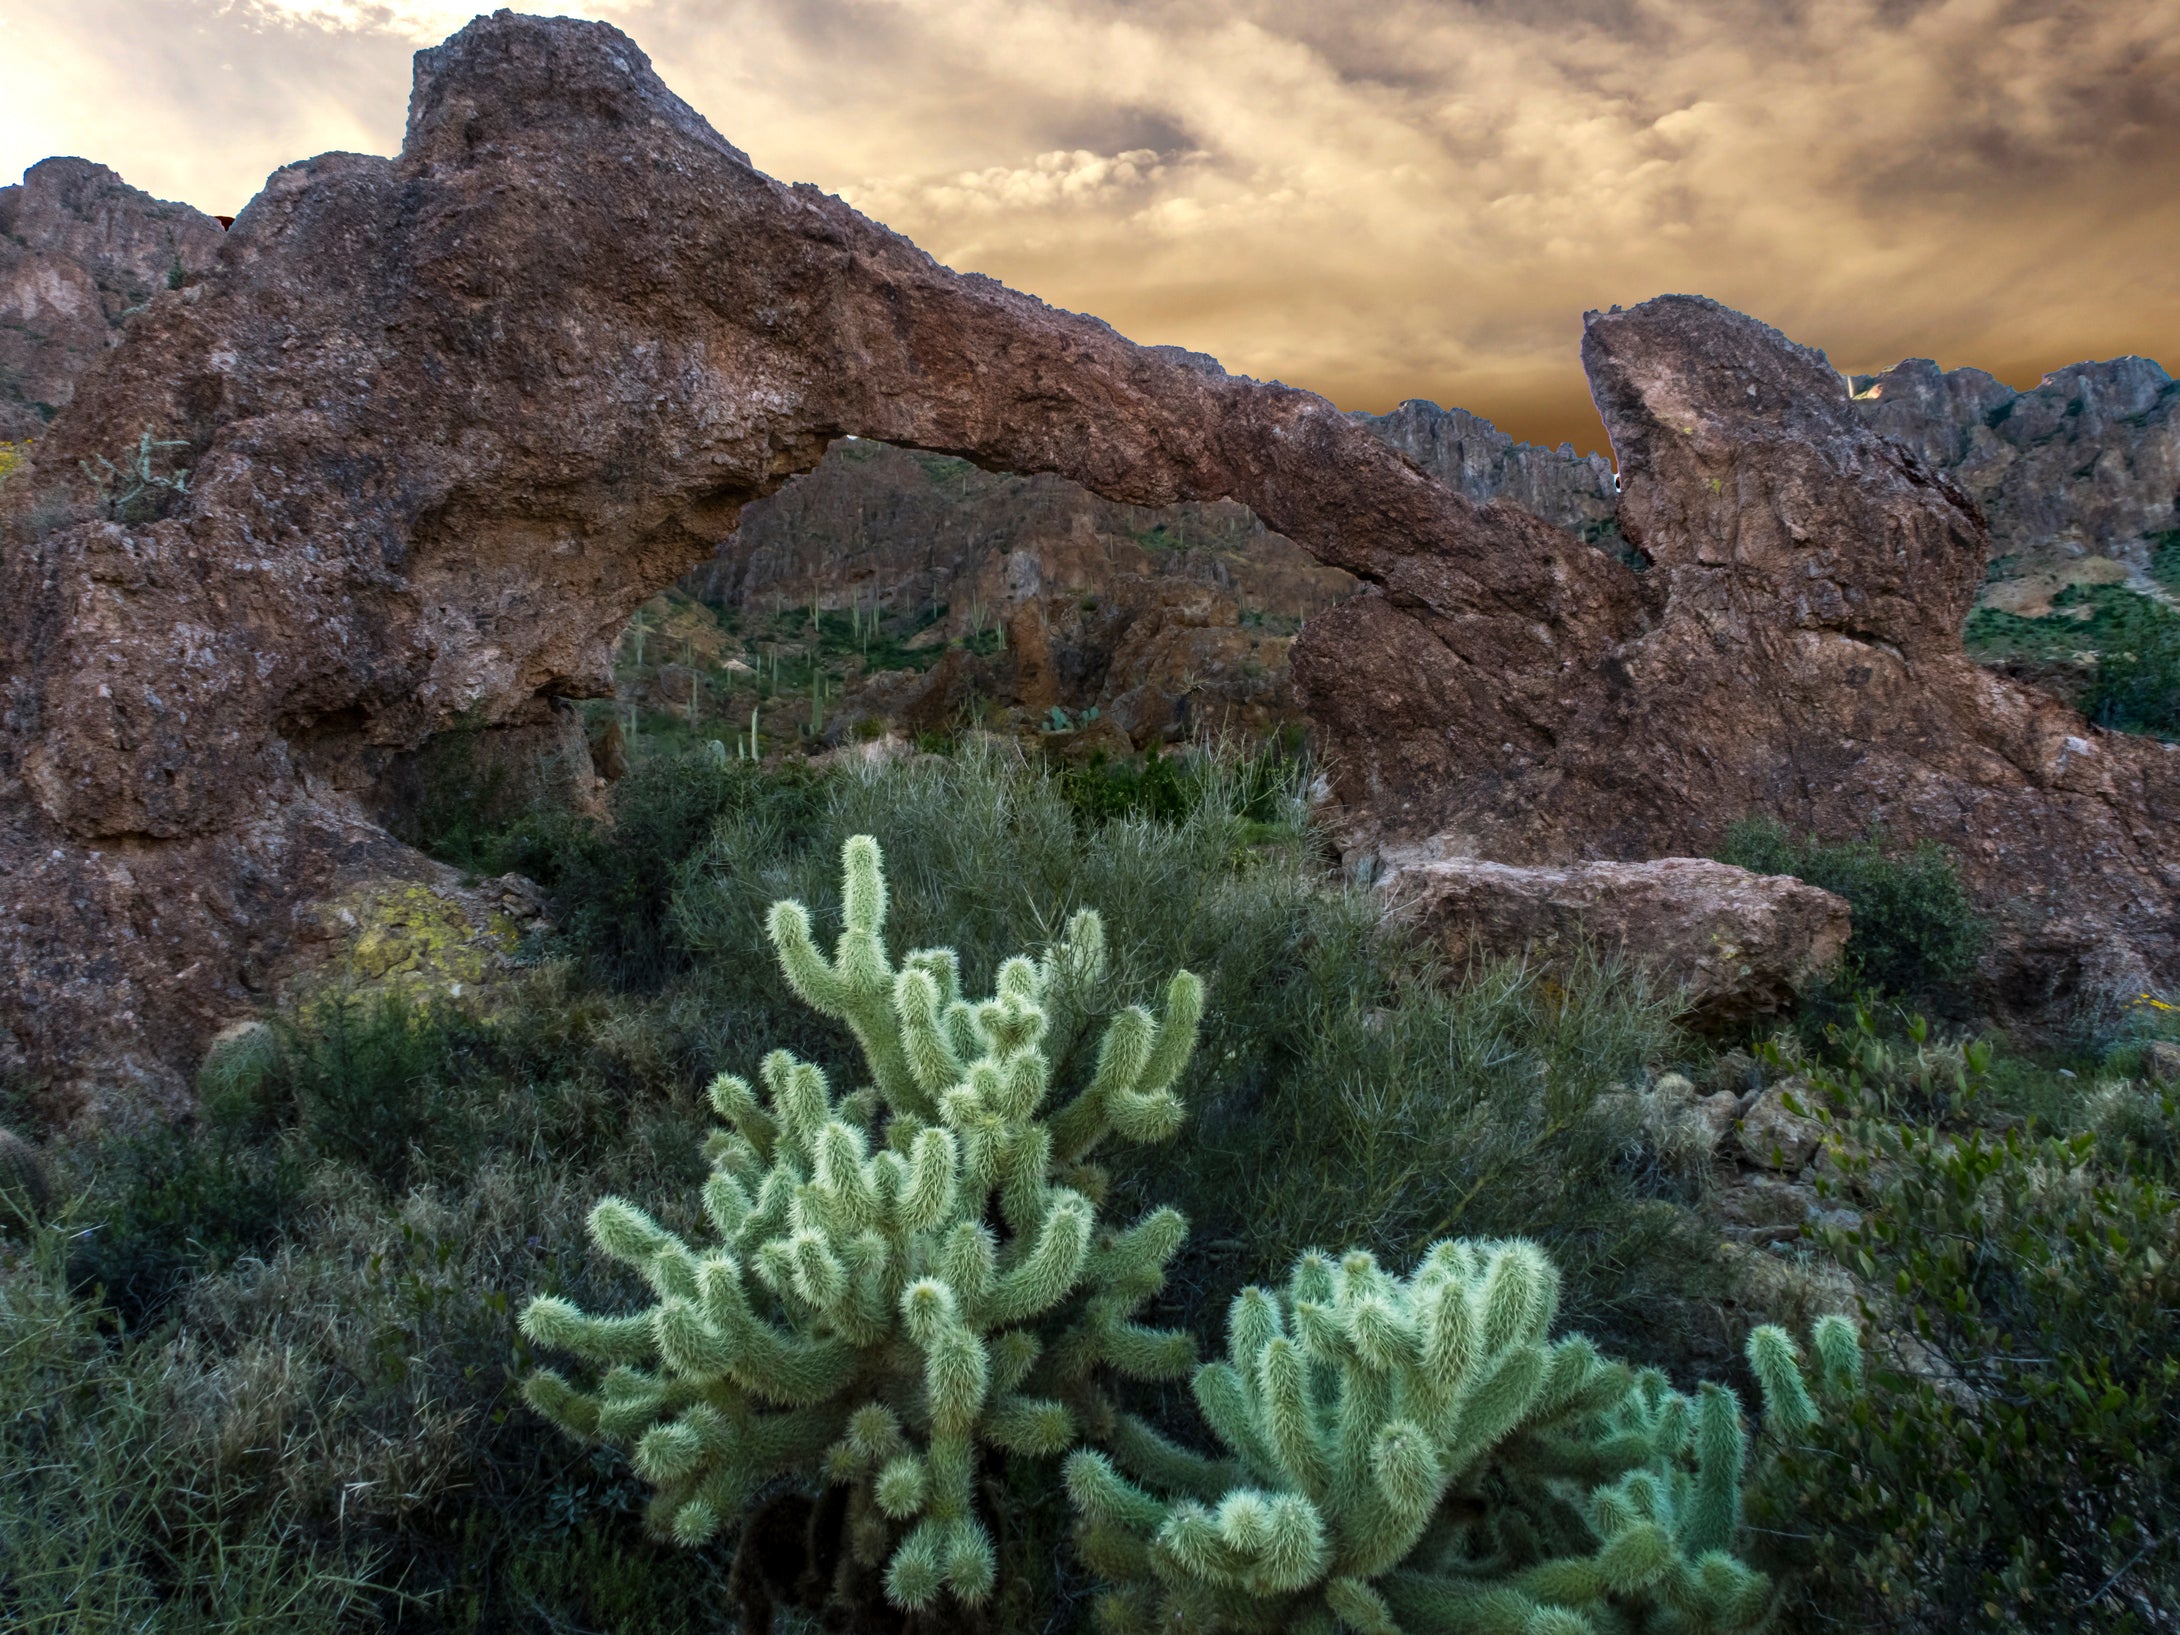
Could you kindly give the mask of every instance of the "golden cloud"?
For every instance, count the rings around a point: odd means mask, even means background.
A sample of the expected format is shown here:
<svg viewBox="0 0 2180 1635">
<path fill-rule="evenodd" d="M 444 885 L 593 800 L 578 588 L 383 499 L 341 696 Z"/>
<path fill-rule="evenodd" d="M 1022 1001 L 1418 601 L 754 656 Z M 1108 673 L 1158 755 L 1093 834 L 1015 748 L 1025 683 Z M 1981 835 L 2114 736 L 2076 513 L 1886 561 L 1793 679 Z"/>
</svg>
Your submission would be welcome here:
<svg viewBox="0 0 2180 1635">
<path fill-rule="evenodd" d="M 599 8 L 649 50 L 663 76 L 771 173 L 832 188 L 944 259 L 1106 318 L 1135 338 L 1209 350 L 1240 371 L 1311 386 L 1349 407 L 1384 408 L 1409 395 L 1469 406 L 1521 434 L 1598 445 L 1575 353 L 1584 308 L 1697 289 L 1764 317 L 1858 371 L 1919 354 L 1988 367 L 2018 384 L 2080 357 L 2180 352 L 2180 0 L 936 0 L 652 0 Z M 18 0 L 0 37 L 0 168 L 66 150 L 101 159 L 151 190 L 229 211 L 279 162 L 336 145 L 389 151 L 399 142 L 408 50 L 454 27 L 467 7 L 419 0 Z"/>
</svg>

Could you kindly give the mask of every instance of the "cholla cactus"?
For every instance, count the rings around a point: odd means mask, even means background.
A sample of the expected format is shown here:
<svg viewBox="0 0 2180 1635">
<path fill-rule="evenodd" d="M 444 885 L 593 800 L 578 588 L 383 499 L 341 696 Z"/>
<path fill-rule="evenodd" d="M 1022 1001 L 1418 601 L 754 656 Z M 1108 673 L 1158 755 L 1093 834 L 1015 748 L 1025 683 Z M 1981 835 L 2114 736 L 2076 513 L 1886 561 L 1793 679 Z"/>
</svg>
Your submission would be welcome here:
<svg viewBox="0 0 2180 1635">
<path fill-rule="evenodd" d="M 904 1611 L 931 1607 L 944 1589 L 974 1606 L 995 1581 L 994 1543 L 973 1502 L 981 1448 L 1052 1456 L 1074 1443 L 1085 1415 L 1109 1423 L 1095 1380 L 1101 1366 L 1142 1378 L 1179 1378 L 1195 1363 L 1190 1337 L 1135 1323 L 1186 1231 L 1176 1211 L 1159 1210 L 1125 1233 L 1097 1228 L 1104 1176 L 1085 1159 L 1109 1132 L 1137 1142 L 1170 1137 L 1183 1115 L 1171 1088 L 1192 1050 L 1203 1002 L 1200 982 L 1184 970 L 1167 984 L 1163 1019 L 1131 1006 L 1107 1025 L 1088 1085 L 1047 1119 L 1053 1000 L 1096 981 L 1105 964 L 1102 923 L 1084 910 L 1042 959 L 1008 959 L 990 1000 L 964 1001 L 953 950 L 918 950 L 893 968 L 881 937 L 887 902 L 878 845 L 862 835 L 844 846 L 844 929 L 831 961 L 818 951 L 802 904 L 776 902 L 767 925 L 785 975 L 802 1000 L 847 1024 L 863 1048 L 872 1083 L 837 1099 L 819 1068 L 776 1050 L 761 1065 L 762 1094 L 731 1073 L 713 1082 L 710 1099 L 727 1127 L 713 1135 L 702 1203 L 718 1243 L 695 1249 L 620 1197 L 600 1201 L 589 1221 L 598 1248 L 641 1273 L 659 1298 L 649 1311 L 590 1317 L 559 1298 L 534 1300 L 522 1319 L 530 1338 L 603 1369 L 594 1392 L 546 1369 L 526 1382 L 528 1401 L 574 1435 L 632 1447 L 635 1469 L 657 1487 L 650 1522 L 686 1545 L 703 1544 L 781 1474 L 847 1485 L 850 1557 L 884 1571 L 886 1596 Z"/>
<path fill-rule="evenodd" d="M 1364 1635 L 1577 1635 L 1584 1630 L 1746 1630 L 1768 1612 L 1769 1584 L 1730 1553 L 1739 1529 L 1744 1438 L 1738 1401 L 1727 1388 L 1706 1384 L 1693 1399 L 1668 1388 L 1661 1374 L 1605 1361 L 1586 1338 L 1547 1339 L 1557 1300 L 1557 1272 L 1533 1244 L 1441 1242 L 1405 1282 L 1362 1253 L 1303 1256 L 1284 1291 L 1247 1288 L 1229 1312 L 1229 1357 L 1195 1371 L 1195 1401 L 1229 1456 L 1205 1459 L 1132 1423 L 1106 1454 L 1077 1452 L 1065 1466 L 1085 1561 L 1113 1586 L 1099 1611 L 1114 1634 L 1349 1629 Z M 1790 1338 L 1764 1328 L 1749 1349 L 1776 1422 L 1798 1430 L 1815 1415 Z M 1844 1381 L 1860 1369 L 1853 1328 L 1836 1317 L 1818 1324 L 1817 1341 L 1828 1375 Z"/>
</svg>

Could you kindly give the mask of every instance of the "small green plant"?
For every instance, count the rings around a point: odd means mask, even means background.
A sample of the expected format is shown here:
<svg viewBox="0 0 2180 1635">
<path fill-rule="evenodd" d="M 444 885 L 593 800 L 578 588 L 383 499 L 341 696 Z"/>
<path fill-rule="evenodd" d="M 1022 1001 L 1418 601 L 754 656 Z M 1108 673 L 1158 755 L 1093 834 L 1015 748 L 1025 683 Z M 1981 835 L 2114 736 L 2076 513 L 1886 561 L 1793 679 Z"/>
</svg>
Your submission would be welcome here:
<svg viewBox="0 0 2180 1635">
<path fill-rule="evenodd" d="M 1189 1337 L 1136 1323 L 1186 1233 L 1179 1213 L 1159 1209 L 1123 1233 L 1096 1224 L 1107 1181 L 1090 1156 L 1108 1135 L 1152 1143 L 1174 1134 L 1182 1113 L 1171 1087 L 1194 1048 L 1202 985 L 1184 970 L 1167 983 L 1163 1019 L 1131 1006 L 1106 1026 L 1087 1085 L 1048 1116 L 1053 1059 L 1067 1052 L 1071 996 L 1100 981 L 1106 957 L 1102 921 L 1086 909 L 1040 959 L 1007 959 L 990 1000 L 965 1000 L 953 950 L 920 949 L 893 966 L 883 943 L 886 889 L 877 842 L 862 834 L 842 847 L 844 928 L 831 961 L 818 951 L 802 904 L 776 901 L 766 926 L 786 979 L 806 1005 L 849 1026 L 872 1082 L 836 1097 L 819 1067 L 777 1050 L 762 1061 L 763 1094 L 731 1073 L 714 1081 L 710 1100 L 722 1120 L 701 1200 L 717 1244 L 701 1253 L 625 1199 L 606 1197 L 589 1219 L 597 1248 L 645 1277 L 658 1303 L 628 1317 L 594 1317 L 555 1297 L 532 1301 L 522 1327 L 536 1344 L 578 1356 L 602 1371 L 594 1391 L 544 1369 L 526 1382 L 527 1400 L 570 1433 L 632 1449 L 635 1469 L 656 1487 L 651 1526 L 689 1546 L 705 1543 L 780 1476 L 847 1489 L 841 1539 L 823 1554 L 835 1598 L 853 1605 L 870 1599 L 864 1576 L 882 1566 L 884 1596 L 900 1609 L 928 1609 L 946 1592 L 974 1607 L 994 1590 L 997 1552 L 977 1499 L 983 1462 L 1004 1453 L 1049 1457 L 1110 1418 L 1098 1375 L 1174 1378 L 1194 1361 Z"/>
<path fill-rule="evenodd" d="M 1599 1629 L 1744 1630 L 1769 1615 L 1770 1583 L 1738 1558 L 1745 1442 L 1739 1402 L 1728 1388 L 1706 1384 L 1693 1399 L 1669 1389 L 1662 1375 L 1605 1361 L 1586 1337 L 1549 1341 L 1558 1274 L 1533 1244 L 1445 1241 L 1432 1248 L 1410 1279 L 1392 1277 L 1367 1253 L 1301 1257 L 1284 1291 L 1251 1286 L 1235 1300 L 1228 1321 L 1229 1356 L 1195 1371 L 1195 1402 L 1226 1452 L 1206 1459 L 1130 1421 L 1106 1454 L 1077 1452 L 1066 1467 L 1084 1558 L 1112 1586 L 1099 1611 L 1112 1635 L 1249 1631 L 1568 1635 Z M 1791 1339 L 1769 1326 L 1752 1335 L 1748 1350 L 1774 1427 L 1799 1432 L 1817 1416 Z M 1860 1373 L 1859 1345 L 1849 1323 L 1828 1317 L 1816 1329 L 1825 1386 L 1845 1396 Z"/>
<path fill-rule="evenodd" d="M 1960 880 L 1956 862 L 1946 850 L 1926 841 L 1904 852 L 1889 851 L 1876 837 L 1830 843 L 1812 835 L 1797 839 L 1776 818 L 1752 817 L 1732 827 L 1719 854 L 1720 860 L 1762 874 L 1795 876 L 1847 899 L 1853 914 L 1846 960 L 1854 981 L 1895 994 L 1916 995 L 1970 976 L 1986 940 L 1986 929 Z"/>
<path fill-rule="evenodd" d="M 149 428 L 144 429 L 134 450 L 119 464 L 102 455 L 78 463 L 97 492 L 101 514 L 110 521 L 139 522 L 162 516 L 170 502 L 187 494 L 190 471 L 171 465 L 170 452 L 189 447 L 185 440 L 157 439 Z"/>
</svg>

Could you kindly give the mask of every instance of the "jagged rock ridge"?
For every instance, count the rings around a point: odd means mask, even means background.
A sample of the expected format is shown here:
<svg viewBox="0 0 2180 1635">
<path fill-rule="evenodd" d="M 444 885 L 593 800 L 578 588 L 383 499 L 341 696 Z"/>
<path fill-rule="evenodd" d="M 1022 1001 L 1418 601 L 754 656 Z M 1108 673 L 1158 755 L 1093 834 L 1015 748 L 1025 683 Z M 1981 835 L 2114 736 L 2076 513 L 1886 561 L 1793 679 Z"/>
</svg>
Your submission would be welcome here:
<svg viewBox="0 0 2180 1635">
<path fill-rule="evenodd" d="M 2036 388 L 2019 393 L 1978 368 L 1941 371 L 1931 359 L 1911 359 L 1879 375 L 1853 378 L 1854 407 L 1867 425 L 1906 443 L 1968 493 L 1985 510 L 1997 554 L 2038 551 L 2109 556 L 2145 573 L 2157 548 L 2180 537 L 2180 385 L 2148 358 L 2126 357 L 2074 365 L 2048 374 Z"/>
<path fill-rule="evenodd" d="M 1444 409 L 1426 400 L 1408 400 L 1388 415 L 1355 414 L 1356 422 L 1413 460 L 1426 472 L 1480 505 L 1504 499 L 1586 539 L 1597 540 L 1615 531 L 1617 490 L 1612 463 L 1601 454 L 1577 455 L 1569 443 L 1554 449 L 1517 441 L 1485 419 L 1461 408 Z"/>
</svg>

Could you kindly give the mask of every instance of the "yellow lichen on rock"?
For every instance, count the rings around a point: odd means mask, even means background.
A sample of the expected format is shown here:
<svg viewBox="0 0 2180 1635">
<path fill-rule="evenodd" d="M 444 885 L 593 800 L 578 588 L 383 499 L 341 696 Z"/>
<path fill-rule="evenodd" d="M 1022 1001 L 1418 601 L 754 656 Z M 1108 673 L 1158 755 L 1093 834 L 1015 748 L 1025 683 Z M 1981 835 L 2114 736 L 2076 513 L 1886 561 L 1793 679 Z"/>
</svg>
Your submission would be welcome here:
<svg viewBox="0 0 2180 1635">
<path fill-rule="evenodd" d="M 478 1001 L 483 991 L 507 975 L 527 925 L 540 919 L 533 887 L 510 881 L 489 881 L 476 888 L 442 888 L 416 881 L 382 882 L 358 888 L 324 905 L 321 918 L 341 946 L 325 972 L 342 986 L 395 989 L 413 998 Z"/>
</svg>

